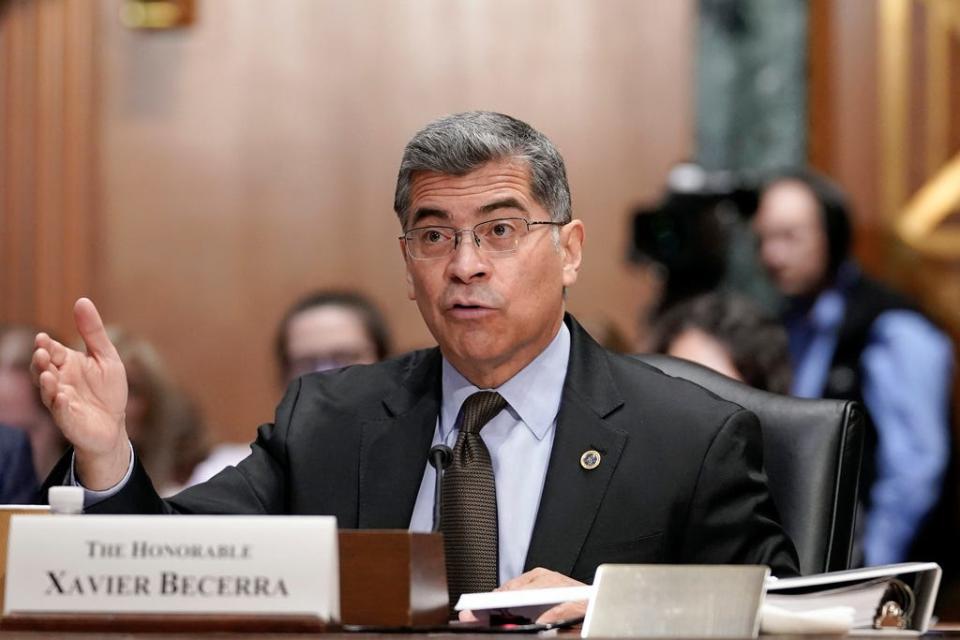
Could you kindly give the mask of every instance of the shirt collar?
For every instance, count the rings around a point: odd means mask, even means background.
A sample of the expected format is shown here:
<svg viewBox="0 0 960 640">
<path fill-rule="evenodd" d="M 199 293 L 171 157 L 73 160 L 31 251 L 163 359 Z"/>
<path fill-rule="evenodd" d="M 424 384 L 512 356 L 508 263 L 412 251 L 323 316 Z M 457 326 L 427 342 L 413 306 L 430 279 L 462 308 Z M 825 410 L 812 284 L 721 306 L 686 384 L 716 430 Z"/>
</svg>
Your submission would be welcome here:
<svg viewBox="0 0 960 640">
<path fill-rule="evenodd" d="M 838 327 L 842 321 L 845 309 L 845 301 L 842 292 L 836 288 L 829 288 L 820 294 L 806 316 L 804 322 L 818 331 L 828 332 Z"/>
<path fill-rule="evenodd" d="M 561 323 L 558 333 L 547 347 L 530 363 L 495 390 L 508 402 L 508 409 L 514 417 L 526 425 L 538 440 L 542 439 L 554 423 L 559 409 L 570 352 L 570 333 L 565 323 Z M 442 440 L 446 440 L 455 425 L 462 403 L 472 394 L 481 390 L 471 383 L 444 357 L 442 365 L 442 402 L 439 427 Z"/>
<path fill-rule="evenodd" d="M 820 293 L 808 311 L 789 314 L 787 324 L 793 326 L 799 323 L 805 324 L 819 331 L 830 332 L 838 329 L 842 322 L 845 314 L 847 291 L 859 276 L 859 269 L 855 263 L 847 261 L 838 268 L 833 284 Z"/>
<path fill-rule="evenodd" d="M 841 264 L 836 273 L 833 286 L 825 290 L 819 297 L 811 310 L 811 321 L 816 328 L 822 331 L 833 331 L 838 330 L 844 318 L 846 309 L 846 299 L 849 289 L 856 283 L 860 276 L 860 270 L 855 262 L 848 260 Z"/>
</svg>

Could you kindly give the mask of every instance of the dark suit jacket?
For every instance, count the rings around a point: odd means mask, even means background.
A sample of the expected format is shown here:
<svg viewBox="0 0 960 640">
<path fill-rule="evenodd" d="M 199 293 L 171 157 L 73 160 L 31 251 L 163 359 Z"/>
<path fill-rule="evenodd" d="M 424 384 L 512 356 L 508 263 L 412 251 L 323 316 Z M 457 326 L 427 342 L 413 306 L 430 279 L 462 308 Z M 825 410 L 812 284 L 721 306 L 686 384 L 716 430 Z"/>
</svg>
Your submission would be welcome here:
<svg viewBox="0 0 960 640">
<path fill-rule="evenodd" d="M 605 351 L 569 315 L 566 320 L 571 330 L 571 355 L 546 479 L 525 568 L 545 567 L 589 583 L 599 563 L 767 563 L 779 574 L 797 573 L 797 555 L 780 525 L 766 485 L 759 423 L 753 414 L 686 381 L 669 377 L 635 360 Z M 261 426 L 250 457 L 207 481 L 166 501 L 160 500 L 139 463 L 129 484 L 115 496 L 93 507 L 90 512 L 294 514 L 334 514 L 343 528 L 408 528 L 423 475 L 441 403 L 441 354 L 435 347 L 374 365 L 352 367 L 332 373 L 307 375 L 292 383 L 278 409 L 274 423 Z M 603 460 L 595 470 L 584 470 L 579 463 L 583 451 L 599 450 Z"/>
<path fill-rule="evenodd" d="M 38 485 L 32 459 L 32 452 L 28 436 L 22 429 L 0 425 L 0 504 L 29 504 L 36 501 Z"/>
</svg>

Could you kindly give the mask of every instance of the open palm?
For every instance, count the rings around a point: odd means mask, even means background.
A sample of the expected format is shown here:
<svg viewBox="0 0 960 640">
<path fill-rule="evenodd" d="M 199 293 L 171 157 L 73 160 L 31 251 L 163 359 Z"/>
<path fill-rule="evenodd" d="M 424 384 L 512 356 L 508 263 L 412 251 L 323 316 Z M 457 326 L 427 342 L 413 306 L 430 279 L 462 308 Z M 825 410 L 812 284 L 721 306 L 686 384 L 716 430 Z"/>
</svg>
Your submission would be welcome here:
<svg viewBox="0 0 960 640">
<path fill-rule="evenodd" d="M 90 299 L 80 298 L 74 308 L 75 323 L 86 346 L 87 354 L 69 348 L 42 333 L 37 336 L 32 366 L 38 378 L 42 398 L 64 435 L 74 446 L 78 459 L 93 460 L 117 460 L 128 448 L 124 420 L 128 392 L 125 370 L 114 345 L 108 339 L 100 315 Z"/>
</svg>

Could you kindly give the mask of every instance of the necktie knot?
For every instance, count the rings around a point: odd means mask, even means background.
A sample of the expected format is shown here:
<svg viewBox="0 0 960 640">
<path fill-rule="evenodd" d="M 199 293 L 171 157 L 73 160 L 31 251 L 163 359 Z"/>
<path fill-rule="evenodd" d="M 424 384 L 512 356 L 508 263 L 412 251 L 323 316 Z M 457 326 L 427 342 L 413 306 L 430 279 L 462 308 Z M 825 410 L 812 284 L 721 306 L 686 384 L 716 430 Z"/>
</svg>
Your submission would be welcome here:
<svg viewBox="0 0 960 640">
<path fill-rule="evenodd" d="M 462 409 L 463 417 L 460 429 L 467 433 L 476 434 L 495 416 L 506 406 L 506 401 L 499 393 L 492 391 L 481 391 L 473 394 L 465 400 Z"/>
</svg>

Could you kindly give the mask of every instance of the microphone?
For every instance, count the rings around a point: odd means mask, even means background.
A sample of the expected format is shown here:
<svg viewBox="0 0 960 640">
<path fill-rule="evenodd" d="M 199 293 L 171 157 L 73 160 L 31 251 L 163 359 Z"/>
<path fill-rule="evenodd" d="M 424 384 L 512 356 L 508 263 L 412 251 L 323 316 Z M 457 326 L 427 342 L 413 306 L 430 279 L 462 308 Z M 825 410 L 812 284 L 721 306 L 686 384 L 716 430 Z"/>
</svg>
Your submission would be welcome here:
<svg viewBox="0 0 960 640">
<path fill-rule="evenodd" d="M 442 501 L 442 486 L 444 471 L 449 465 L 452 458 L 452 452 L 451 448 L 443 444 L 437 444 L 430 449 L 428 456 L 429 461 L 436 471 L 435 490 L 435 498 L 433 514 L 433 523 L 432 532 L 438 532 L 440 525 Z"/>
</svg>

